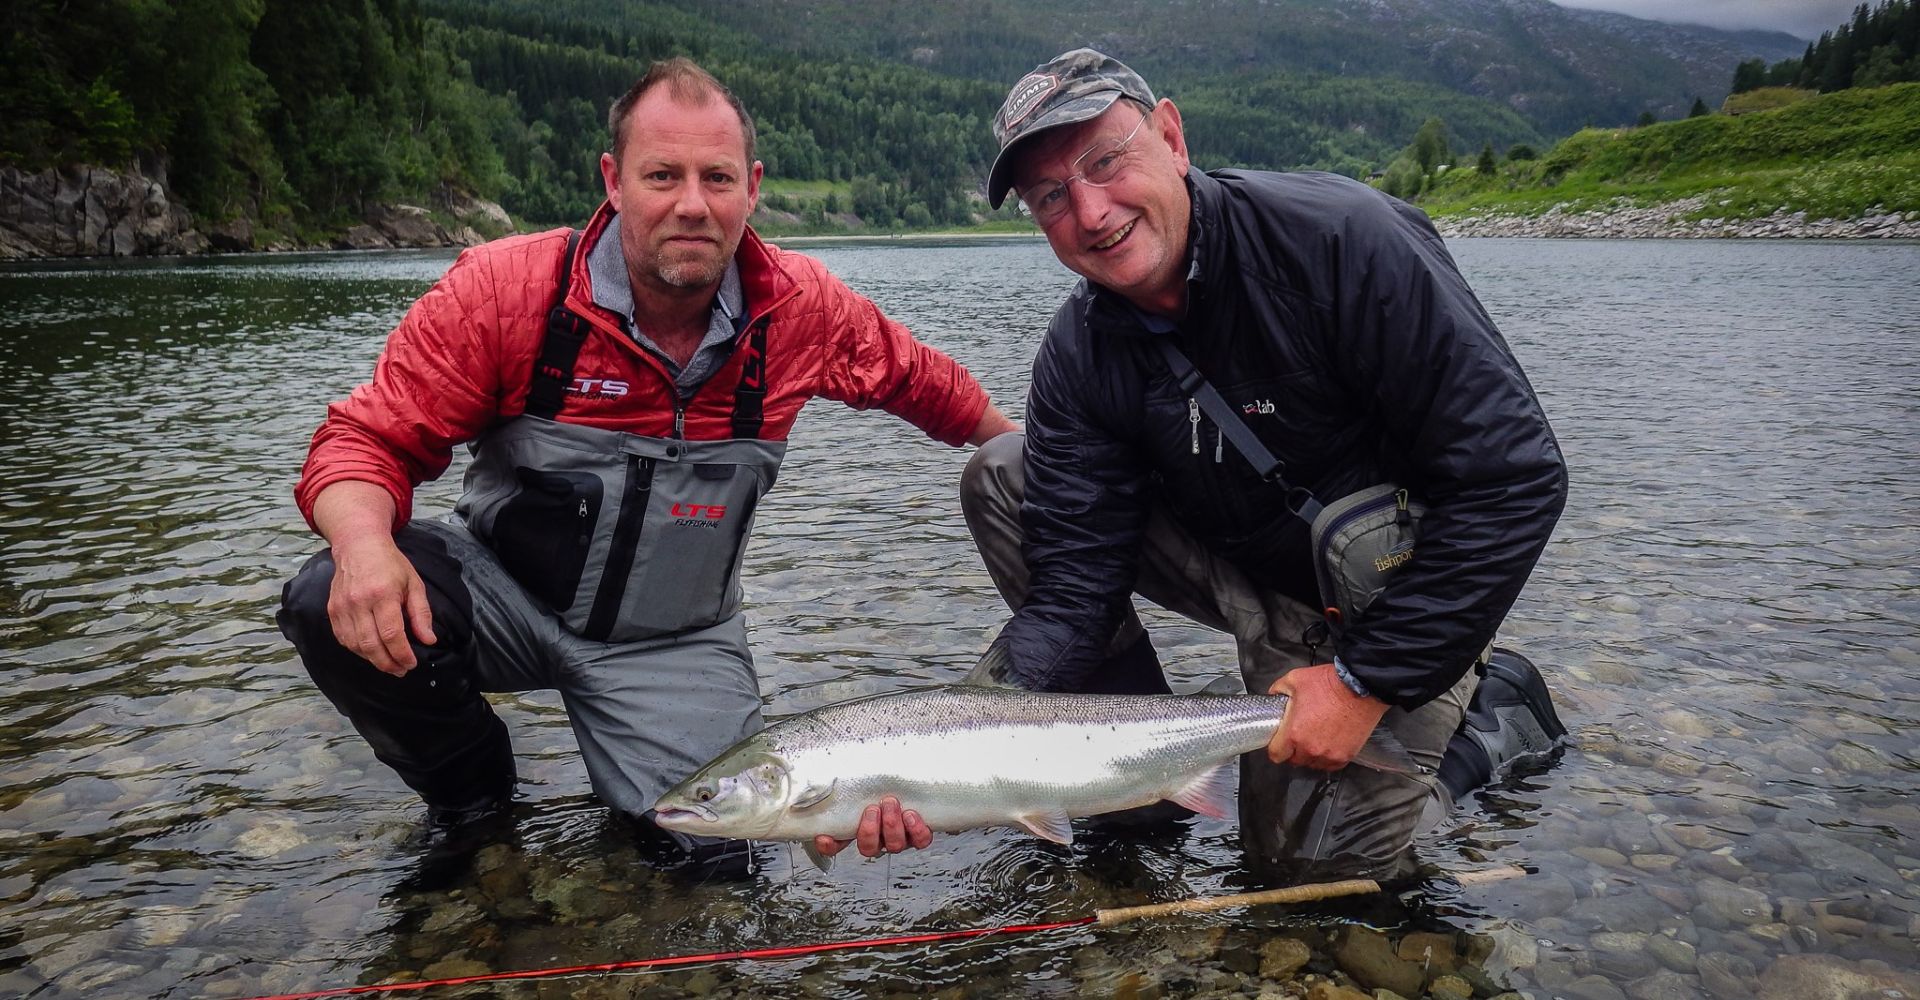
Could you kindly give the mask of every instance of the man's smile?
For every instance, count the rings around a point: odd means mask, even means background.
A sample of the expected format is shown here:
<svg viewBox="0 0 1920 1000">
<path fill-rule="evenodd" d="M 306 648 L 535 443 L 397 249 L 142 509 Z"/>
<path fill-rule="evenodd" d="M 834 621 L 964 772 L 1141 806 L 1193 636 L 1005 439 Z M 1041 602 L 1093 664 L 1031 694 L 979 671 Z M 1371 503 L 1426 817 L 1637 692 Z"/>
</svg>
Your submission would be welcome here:
<svg viewBox="0 0 1920 1000">
<path fill-rule="evenodd" d="M 1107 250 L 1121 242 L 1131 231 L 1137 223 L 1136 220 L 1123 226 L 1110 236 L 1092 245 L 1091 249 L 1098 251 Z"/>
</svg>

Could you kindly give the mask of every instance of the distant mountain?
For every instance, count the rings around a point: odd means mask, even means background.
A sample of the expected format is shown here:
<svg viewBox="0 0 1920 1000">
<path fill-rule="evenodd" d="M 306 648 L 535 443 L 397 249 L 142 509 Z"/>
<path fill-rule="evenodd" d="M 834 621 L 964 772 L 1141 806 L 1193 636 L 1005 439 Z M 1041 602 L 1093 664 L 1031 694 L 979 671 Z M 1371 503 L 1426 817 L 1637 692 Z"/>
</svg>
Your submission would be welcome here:
<svg viewBox="0 0 1920 1000">
<path fill-rule="evenodd" d="M 1560 7 L 1544 0 L 966 0 L 924 4 L 863 0 L 688 0 L 679 6 L 788 50 L 846 53 L 910 63 L 949 75 L 1009 83 L 1027 69 L 1063 49 L 1086 43 L 1107 51 L 1138 69 L 1161 91 L 1237 83 L 1276 73 L 1377 77 L 1437 85 L 1514 109 L 1545 134 L 1566 134 L 1586 124 L 1630 123 L 1644 110 L 1664 118 L 1682 116 L 1697 96 L 1714 105 L 1726 96 L 1735 64 L 1755 56 L 1770 61 L 1801 54 L 1806 42 L 1779 32 L 1733 32 Z"/>
</svg>

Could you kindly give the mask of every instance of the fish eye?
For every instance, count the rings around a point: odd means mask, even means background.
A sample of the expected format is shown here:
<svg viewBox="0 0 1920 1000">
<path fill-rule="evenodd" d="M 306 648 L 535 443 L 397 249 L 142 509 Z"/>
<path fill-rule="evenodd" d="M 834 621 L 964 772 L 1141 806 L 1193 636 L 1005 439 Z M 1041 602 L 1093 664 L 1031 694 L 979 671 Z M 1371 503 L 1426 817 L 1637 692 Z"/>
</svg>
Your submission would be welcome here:
<svg viewBox="0 0 1920 1000">
<path fill-rule="evenodd" d="M 715 791 L 711 786 L 703 785 L 696 790 L 695 795 L 696 800 L 702 803 L 710 802 L 715 796 Z"/>
</svg>

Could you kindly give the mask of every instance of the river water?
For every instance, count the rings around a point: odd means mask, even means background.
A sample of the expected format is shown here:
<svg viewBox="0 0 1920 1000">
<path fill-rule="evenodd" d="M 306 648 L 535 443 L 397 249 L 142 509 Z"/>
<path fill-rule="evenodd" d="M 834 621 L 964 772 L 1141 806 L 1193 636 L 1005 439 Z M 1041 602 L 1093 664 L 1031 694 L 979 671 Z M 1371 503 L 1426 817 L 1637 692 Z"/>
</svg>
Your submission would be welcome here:
<svg viewBox="0 0 1920 1000">
<path fill-rule="evenodd" d="M 1447 996 L 1523 993 L 1594 1000 L 1920 994 L 1920 570 L 1920 245 L 1458 240 L 1455 254 L 1537 385 L 1572 466 L 1571 503 L 1504 636 L 1544 666 L 1577 742 L 1557 764 L 1484 793 L 1418 846 L 1432 877 L 1388 897 L 961 942 L 407 994 L 506 997 L 1190 995 L 1345 996 L 1333 984 Z M 314 546 L 288 497 L 306 442 L 326 403 L 366 377 L 387 331 L 451 256 L 408 252 L 13 267 L 0 274 L 0 995 L 52 998 L 240 996 L 1080 917 L 1097 908 L 1243 890 L 1232 823 L 1204 820 L 1139 839 L 1086 835 L 1069 850 L 1005 829 L 945 836 L 928 852 L 818 872 L 778 846 L 749 883 L 699 884 L 654 873 L 592 801 L 558 701 L 543 694 L 500 699 L 522 761 L 515 829 L 450 890 L 410 890 L 420 807 L 312 687 L 271 622 L 280 584 Z M 762 507 L 747 582 L 754 650 L 774 718 L 858 695 L 958 678 L 1004 615 L 959 518 L 954 488 L 966 453 L 939 447 L 893 419 L 819 401 L 802 416 L 780 486 Z M 825 243 L 810 250 L 927 340 L 964 360 L 1016 418 L 1040 327 L 1071 280 L 1038 241 Z M 1177 688 L 1231 669 L 1231 647 L 1215 634 L 1148 611 Z M 1461 886 L 1448 873 L 1511 866 L 1524 876 Z M 450 507 L 456 477 L 424 488 L 423 509 Z"/>
</svg>

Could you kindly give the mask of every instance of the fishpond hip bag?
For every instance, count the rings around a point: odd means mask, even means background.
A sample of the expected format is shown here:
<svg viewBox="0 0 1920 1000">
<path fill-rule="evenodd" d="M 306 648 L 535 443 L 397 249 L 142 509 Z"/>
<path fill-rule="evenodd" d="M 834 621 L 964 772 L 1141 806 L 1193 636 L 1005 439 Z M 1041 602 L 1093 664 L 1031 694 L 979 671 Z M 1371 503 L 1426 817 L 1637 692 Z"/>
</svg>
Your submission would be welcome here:
<svg viewBox="0 0 1920 1000">
<path fill-rule="evenodd" d="M 1285 489 L 1288 510 L 1309 526 L 1311 555 L 1326 621 L 1336 631 L 1355 624 L 1397 571 L 1414 558 L 1418 524 L 1426 508 L 1395 483 L 1382 483 L 1354 492 L 1324 506 L 1306 489 L 1286 484 L 1283 465 L 1167 337 L 1154 338 L 1181 391 L 1190 397 L 1263 479 Z"/>
</svg>

